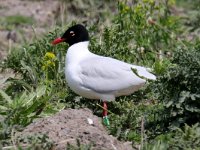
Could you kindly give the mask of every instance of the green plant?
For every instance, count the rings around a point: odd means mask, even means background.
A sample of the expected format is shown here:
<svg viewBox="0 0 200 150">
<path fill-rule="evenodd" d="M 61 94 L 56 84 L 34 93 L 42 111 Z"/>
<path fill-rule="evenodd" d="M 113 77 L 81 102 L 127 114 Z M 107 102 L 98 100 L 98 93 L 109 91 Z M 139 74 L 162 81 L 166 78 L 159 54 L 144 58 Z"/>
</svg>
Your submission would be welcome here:
<svg viewBox="0 0 200 150">
<path fill-rule="evenodd" d="M 158 85 L 159 98 L 164 104 L 166 111 L 166 112 L 169 116 L 170 119 L 168 121 L 170 126 L 172 125 L 178 126 L 183 124 L 184 123 L 192 124 L 197 123 L 200 119 L 200 92 L 199 94 L 200 88 L 200 70 L 199 72 L 200 64 L 200 60 L 199 62 L 200 55 L 200 51 L 199 47 L 195 47 L 195 49 L 191 48 L 190 50 L 186 50 L 180 49 L 175 53 L 173 58 L 172 63 L 173 64 L 164 75 L 159 78 L 158 83 L 159 87 Z"/>
<path fill-rule="evenodd" d="M 31 44 L 25 44 L 24 47 L 12 50 L 10 55 L 8 57 L 6 63 L 6 67 L 11 68 L 18 72 L 22 75 L 24 81 L 28 82 L 31 86 L 37 87 L 38 83 L 40 83 L 40 81 L 45 81 L 47 82 L 51 80 L 52 82 L 54 79 L 54 83 L 58 83 L 58 85 L 63 85 L 65 84 L 64 80 L 62 80 L 64 76 L 63 75 L 64 70 L 62 69 L 64 65 L 65 51 L 64 53 L 65 48 L 63 48 L 63 45 L 59 46 L 55 48 L 51 45 L 51 41 L 59 34 L 56 32 L 62 32 L 57 30 L 53 33 L 48 34 L 42 39 L 36 41 Z"/>
<path fill-rule="evenodd" d="M 19 137 L 17 137 L 17 148 L 20 149 L 27 149 L 36 150 L 40 149 L 47 150 L 52 149 L 53 145 L 53 141 L 50 140 L 48 136 L 44 134 L 45 135 L 41 134 L 34 134 L 30 135 L 22 135 Z"/>
<path fill-rule="evenodd" d="M 23 127 L 31 123 L 34 118 L 38 118 L 39 117 L 53 114 L 58 111 L 64 108 L 64 107 L 60 102 L 59 104 L 53 99 L 56 99 L 58 93 L 54 93 L 52 90 L 54 89 L 52 88 L 47 87 L 49 86 L 41 85 L 34 90 L 34 89 L 30 90 L 31 91 L 26 90 L 22 93 L 18 95 L 16 95 L 13 99 L 4 92 L 5 91 L 0 90 L 0 107 L 1 111 L 0 114 L 2 118 L 2 119 L 0 123 L 0 128 L 1 134 L 0 139 L 9 139 L 11 135 L 10 135 L 13 129 L 17 127 Z M 1 144 L 5 145 L 6 141 Z"/>
<path fill-rule="evenodd" d="M 10 125 L 14 125 L 17 124 L 25 126 L 30 123 L 33 119 L 34 118 L 41 114 L 41 111 L 44 110 L 43 113 L 45 113 L 45 108 L 46 109 L 48 105 L 52 105 L 52 102 L 54 96 L 56 96 L 51 94 L 53 94 L 52 91 L 49 91 L 48 87 L 44 85 L 42 85 L 33 90 L 33 89 L 30 91 L 27 90 L 13 99 L 10 98 L 6 93 L 1 90 L 0 91 L 1 96 L 0 103 L 1 110 L 0 114 L 5 117 L 4 119 L 4 123 L 6 123 Z M 55 112 L 57 108 L 56 107 L 52 107 L 52 112 Z M 49 112 L 47 109 L 46 111 Z"/>
<path fill-rule="evenodd" d="M 144 148 L 144 150 L 158 150 L 156 149 L 163 150 L 171 150 L 169 149 L 177 150 L 181 150 L 179 149 L 186 150 L 191 150 L 196 149 L 194 150 L 199 150 L 200 146 L 200 139 L 199 141 L 200 135 L 200 129 L 199 124 L 196 124 L 192 126 L 188 126 L 186 123 L 183 128 L 184 129 L 178 128 L 174 128 L 176 129 L 172 132 L 165 134 L 159 135 L 161 136 L 156 137 L 156 139 L 151 142 L 147 143 L 145 143 Z"/>
<path fill-rule="evenodd" d="M 34 22 L 33 18 L 31 17 L 24 16 L 20 15 L 15 15 L 11 16 L 7 16 L 5 19 L 5 22 L 10 25 L 12 24 L 13 26 L 13 24 L 16 25 L 31 24 L 35 23 Z"/>
<path fill-rule="evenodd" d="M 165 58 L 164 53 L 170 51 L 176 47 L 176 43 L 178 43 L 176 33 L 180 33 L 179 25 L 179 18 L 173 15 L 169 12 L 171 8 L 169 7 L 173 5 L 172 1 L 166 4 L 163 2 L 148 1 L 144 0 L 145 1 L 137 1 L 133 4 L 128 2 L 123 2 L 121 0 L 118 4 L 118 9 L 119 13 L 115 16 L 112 22 L 111 26 L 106 26 L 101 30 L 98 29 L 97 26 L 90 28 L 91 32 L 95 32 L 97 36 L 92 37 L 90 46 L 93 52 L 103 55 L 112 57 L 131 63 L 153 67 L 156 74 L 162 74 L 170 63 L 168 59 L 160 59 L 160 55 Z M 99 38 L 101 39 L 99 43 Z M 100 32 L 100 35 L 97 33 Z"/>
<path fill-rule="evenodd" d="M 92 144 L 81 144 L 81 143 L 77 138 L 76 143 L 76 145 L 74 145 L 67 143 L 66 148 L 66 150 L 91 150 L 92 148 Z"/>
<path fill-rule="evenodd" d="M 9 30 L 13 29 L 15 26 L 24 25 L 31 25 L 36 21 L 31 17 L 25 16 L 17 14 L 18 15 L 15 15 L 3 17 L 0 19 L 0 24 L 1 28 Z"/>
</svg>

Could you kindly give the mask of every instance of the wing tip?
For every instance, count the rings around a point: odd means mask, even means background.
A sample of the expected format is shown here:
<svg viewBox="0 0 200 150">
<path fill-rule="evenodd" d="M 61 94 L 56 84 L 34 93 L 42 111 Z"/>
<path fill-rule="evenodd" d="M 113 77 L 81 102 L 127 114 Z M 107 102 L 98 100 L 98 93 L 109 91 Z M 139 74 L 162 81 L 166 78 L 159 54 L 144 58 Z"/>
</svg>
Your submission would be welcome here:
<svg viewBox="0 0 200 150">
<path fill-rule="evenodd" d="M 148 79 L 152 80 L 156 80 L 158 78 L 156 76 L 152 74 L 153 75 L 149 78 Z"/>
</svg>

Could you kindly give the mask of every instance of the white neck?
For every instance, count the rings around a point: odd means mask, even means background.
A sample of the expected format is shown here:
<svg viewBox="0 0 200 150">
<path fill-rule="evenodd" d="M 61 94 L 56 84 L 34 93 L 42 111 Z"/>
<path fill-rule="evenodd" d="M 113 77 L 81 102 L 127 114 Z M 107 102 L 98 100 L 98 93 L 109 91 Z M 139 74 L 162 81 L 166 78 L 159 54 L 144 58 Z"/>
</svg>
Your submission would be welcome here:
<svg viewBox="0 0 200 150">
<path fill-rule="evenodd" d="M 91 53 L 88 48 L 89 42 L 90 41 L 85 41 L 87 42 L 81 42 L 74 44 L 68 48 L 66 56 L 66 64 L 75 63 L 77 63 L 86 57 L 91 54 Z"/>
</svg>

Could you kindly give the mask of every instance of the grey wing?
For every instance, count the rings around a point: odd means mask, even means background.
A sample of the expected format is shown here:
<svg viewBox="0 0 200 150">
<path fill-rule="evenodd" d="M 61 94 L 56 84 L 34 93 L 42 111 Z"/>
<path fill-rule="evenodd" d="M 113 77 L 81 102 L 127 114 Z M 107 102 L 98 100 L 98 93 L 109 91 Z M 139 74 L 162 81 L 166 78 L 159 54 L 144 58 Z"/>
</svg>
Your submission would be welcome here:
<svg viewBox="0 0 200 150">
<path fill-rule="evenodd" d="M 146 81 L 142 79 L 132 72 L 131 67 L 131 65 L 108 57 L 104 57 L 98 56 L 100 57 L 96 57 L 87 59 L 80 63 L 81 69 L 81 75 L 80 77 L 82 81 L 82 87 L 90 89 L 99 93 L 107 93 L 111 92 L 118 91 L 128 88 L 135 85 L 136 86 L 142 84 Z"/>
</svg>

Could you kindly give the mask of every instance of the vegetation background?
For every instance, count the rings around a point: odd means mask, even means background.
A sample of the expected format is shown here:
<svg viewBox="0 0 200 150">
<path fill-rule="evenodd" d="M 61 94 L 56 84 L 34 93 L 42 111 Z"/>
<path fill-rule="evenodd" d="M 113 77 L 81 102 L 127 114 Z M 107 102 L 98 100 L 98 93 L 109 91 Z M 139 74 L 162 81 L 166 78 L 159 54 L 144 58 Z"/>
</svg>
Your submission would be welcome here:
<svg viewBox="0 0 200 150">
<path fill-rule="evenodd" d="M 200 42 L 199 38 L 200 32 L 200 0 L 138 0 L 114 1 L 72 0 L 48 1 L 48 6 L 45 4 L 45 0 L 29 0 L 21 2 L 27 5 L 33 5 L 34 15 L 27 9 L 19 9 L 22 13 L 9 14 L 8 7 L 3 1 L 0 1 L 0 13 L 2 13 L 0 20 L 0 29 L 2 33 L 6 33 L 7 37 L 1 40 L 1 74 L 4 74 L 9 67 L 12 77 L 1 80 L 0 99 L 0 147 L 5 147 L 13 144 L 12 139 L 13 130 L 22 130 L 35 119 L 52 115 L 63 109 L 87 107 L 93 111 L 95 115 L 101 116 L 101 109 L 97 106 L 98 102 L 89 101 L 73 93 L 70 89 L 66 88 L 63 70 L 67 44 L 62 44 L 52 48 L 51 42 L 54 38 L 59 36 L 70 26 L 76 23 L 81 23 L 85 25 L 90 32 L 91 37 L 90 48 L 92 52 L 106 56 L 113 57 L 131 63 L 150 67 L 157 76 L 156 82 L 149 82 L 147 86 L 132 95 L 118 98 L 116 101 L 109 104 L 110 112 L 110 120 L 111 124 L 108 128 L 108 132 L 123 141 L 131 141 L 133 146 L 140 145 L 140 148 L 146 150 L 191 149 L 200 150 L 200 144 Z M 14 2 L 17 9 L 20 4 L 19 0 Z M 40 7 L 35 7 L 35 3 L 41 3 Z M 40 143 L 45 143 L 44 139 L 40 138 Z M 50 11 L 46 11 L 47 7 Z"/>
</svg>

